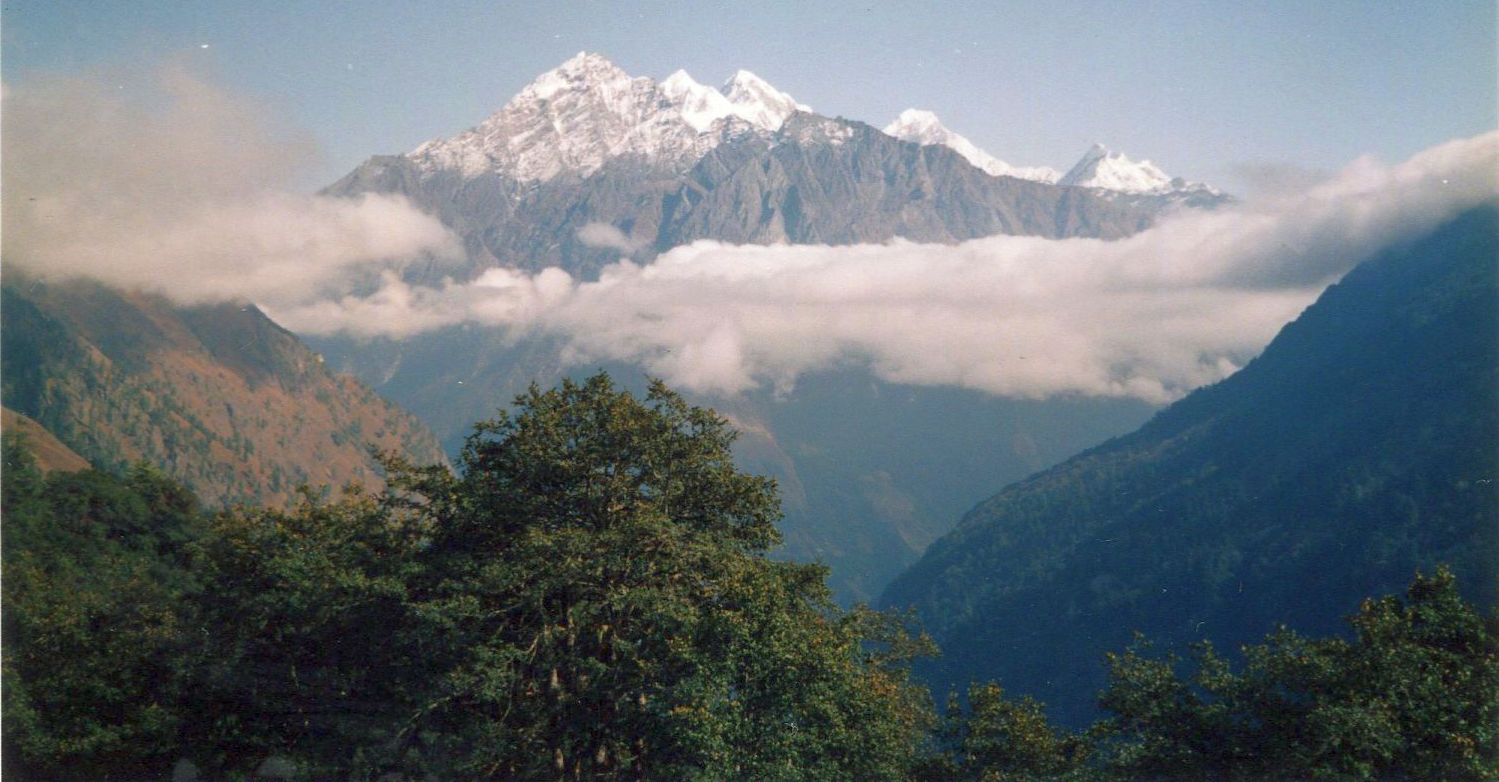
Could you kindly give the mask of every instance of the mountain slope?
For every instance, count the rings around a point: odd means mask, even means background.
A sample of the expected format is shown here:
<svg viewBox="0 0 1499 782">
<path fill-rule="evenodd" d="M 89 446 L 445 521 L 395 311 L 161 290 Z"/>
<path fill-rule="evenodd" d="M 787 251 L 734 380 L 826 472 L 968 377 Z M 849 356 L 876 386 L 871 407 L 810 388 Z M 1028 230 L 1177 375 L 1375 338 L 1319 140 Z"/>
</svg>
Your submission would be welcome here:
<svg viewBox="0 0 1499 782">
<path fill-rule="evenodd" d="M 293 499 L 298 483 L 339 486 L 354 479 L 375 486 L 381 481 L 365 448 L 372 445 L 430 463 L 444 460 L 435 437 L 415 418 L 383 400 L 353 378 L 328 372 L 317 355 L 252 307 L 225 305 L 181 309 L 156 296 L 119 293 L 94 283 L 43 284 L 18 281 L 8 273 L 2 293 L 3 405 L 32 419 L 94 465 L 109 468 L 144 459 L 187 484 L 209 503 L 248 502 L 281 504 Z"/>
<path fill-rule="evenodd" d="M 975 678 L 999 677 L 1008 688 L 1038 695 L 1075 723 L 1088 717 L 1093 693 L 1103 680 L 1102 653 L 1122 647 L 1136 629 L 1175 645 L 1206 637 L 1229 649 L 1259 636 L 1281 621 L 1313 633 L 1335 632 L 1338 615 L 1364 595 L 1397 591 L 1414 570 L 1449 561 L 1484 602 L 1496 597 L 1494 563 L 1499 560 L 1499 395 L 1499 287 L 1496 283 L 1499 211 L 1491 206 L 1465 215 L 1427 237 L 1395 247 L 1359 266 L 1280 333 L 1262 355 L 1237 374 L 1166 409 L 1136 432 L 1093 449 L 1009 488 L 975 508 L 884 593 L 885 605 L 915 605 L 946 654 L 926 672 L 938 687 Z"/>
<path fill-rule="evenodd" d="M 71 450 L 37 422 L 6 407 L 0 407 L 0 429 L 8 435 L 14 434 L 23 438 L 39 469 L 44 472 L 60 471 L 71 472 L 89 469 L 89 462 Z"/>
</svg>

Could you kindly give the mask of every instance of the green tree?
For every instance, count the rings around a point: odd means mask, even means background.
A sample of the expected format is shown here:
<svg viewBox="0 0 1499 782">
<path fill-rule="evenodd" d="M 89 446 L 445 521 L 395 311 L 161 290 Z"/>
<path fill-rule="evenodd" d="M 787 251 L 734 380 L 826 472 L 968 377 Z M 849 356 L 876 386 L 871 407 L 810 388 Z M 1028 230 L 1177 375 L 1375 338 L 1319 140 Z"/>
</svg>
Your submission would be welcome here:
<svg viewBox="0 0 1499 782">
<path fill-rule="evenodd" d="M 920 691 L 907 682 L 903 662 L 925 647 L 890 620 L 864 611 L 843 614 L 831 603 L 822 567 L 772 561 L 764 555 L 777 541 L 778 502 L 772 481 L 737 472 L 730 451 L 735 432 L 713 411 L 689 406 L 658 382 L 639 400 L 601 375 L 544 392 L 534 388 L 517 400 L 516 412 L 479 425 L 462 452 L 458 476 L 441 469 L 398 468 L 395 483 L 430 536 L 418 591 L 432 662 L 442 671 L 402 735 L 398 760 L 412 767 L 475 779 L 603 779 L 722 780 L 901 779 L 925 727 Z"/>
<path fill-rule="evenodd" d="M 19 779 L 94 780 L 153 778 L 166 774 L 179 744 L 185 676 L 193 658 L 193 544 L 202 527 L 198 507 L 191 493 L 153 470 L 138 466 L 123 478 L 96 471 L 42 475 L 21 442 L 9 434 L 4 439 L 3 518 L 4 522 L 3 661 L 5 771 Z"/>
<path fill-rule="evenodd" d="M 950 695 L 947 714 L 935 734 L 937 749 L 925 762 L 918 778 L 926 782 L 1034 782 L 1077 778 L 1086 768 L 1089 746 L 1085 738 L 1054 727 L 1047 718 L 1042 704 L 1031 697 L 1008 698 L 998 683 L 973 683 L 968 690 L 966 705 L 955 694 Z"/>
<path fill-rule="evenodd" d="M 1350 621 L 1354 638 L 1307 639 L 1284 629 L 1245 649 L 1242 671 L 1236 671 L 1208 645 L 1197 647 L 1189 661 L 1152 655 L 1144 644 L 1110 657 L 1111 680 L 1099 703 L 1113 714 L 1101 728 L 1110 768 L 1130 779 L 1211 778 L 1215 779 L 1418 780 L 1445 782 L 1488 780 L 1499 776 L 1499 638 L 1495 619 L 1486 620 L 1459 596 L 1452 573 L 1444 568 L 1431 577 L 1417 575 L 1405 596 L 1366 600 Z"/>
</svg>

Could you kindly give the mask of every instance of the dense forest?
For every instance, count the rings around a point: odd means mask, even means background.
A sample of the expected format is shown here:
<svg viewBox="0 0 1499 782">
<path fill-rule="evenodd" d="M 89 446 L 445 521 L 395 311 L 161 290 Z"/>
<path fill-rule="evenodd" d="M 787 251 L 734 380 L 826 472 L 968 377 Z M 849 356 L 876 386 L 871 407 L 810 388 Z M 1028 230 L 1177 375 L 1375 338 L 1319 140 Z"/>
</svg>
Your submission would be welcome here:
<svg viewBox="0 0 1499 782">
<path fill-rule="evenodd" d="M 454 470 L 386 457 L 387 486 L 378 492 L 306 490 L 291 509 L 206 509 L 188 490 L 151 468 L 42 474 L 18 437 L 6 435 L 4 459 L 4 772 L 16 779 L 93 780 L 288 778 L 566 780 L 943 780 L 1181 779 L 1484 780 L 1499 774 L 1499 622 L 1462 600 L 1449 570 L 1416 576 L 1405 595 L 1364 600 L 1341 635 L 1308 639 L 1285 629 L 1229 655 L 1203 645 L 1184 657 L 1154 652 L 1145 638 L 1109 656 L 1102 720 L 1081 733 L 1054 726 L 1040 702 L 1008 696 L 1000 683 L 975 683 L 940 714 L 908 670 L 913 659 L 938 653 L 909 616 L 836 607 L 819 566 L 772 560 L 779 508 L 775 484 L 734 468 L 731 428 L 713 411 L 688 405 L 660 383 L 639 399 L 602 376 L 522 395 L 512 412 L 475 426 Z"/>
</svg>

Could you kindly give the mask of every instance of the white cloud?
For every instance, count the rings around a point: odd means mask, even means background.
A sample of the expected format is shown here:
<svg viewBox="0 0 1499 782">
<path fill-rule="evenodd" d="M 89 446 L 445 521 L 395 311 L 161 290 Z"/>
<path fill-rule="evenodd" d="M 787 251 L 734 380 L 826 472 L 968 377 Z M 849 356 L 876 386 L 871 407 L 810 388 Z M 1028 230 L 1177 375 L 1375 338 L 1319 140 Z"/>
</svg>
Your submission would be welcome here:
<svg viewBox="0 0 1499 782">
<path fill-rule="evenodd" d="M 536 276 L 496 269 L 471 283 L 415 290 L 391 276 L 377 295 L 274 310 L 293 330 L 407 334 L 440 325 L 472 322 L 561 336 L 570 361 L 605 359 L 635 361 L 679 386 L 701 391 L 734 392 L 765 383 L 788 385 L 801 373 L 851 362 L 865 362 L 878 376 L 895 382 L 954 385 L 1025 398 L 1065 394 L 1125 396 L 1163 402 L 1235 371 L 1333 280 L 1364 258 L 1399 237 L 1430 228 L 1457 211 L 1494 196 L 1499 133 L 1435 147 L 1396 167 L 1362 159 L 1314 187 L 1276 201 L 1209 212 L 1185 212 L 1135 236 L 1115 241 L 997 236 L 950 246 L 904 242 L 853 246 L 735 246 L 705 241 L 673 249 L 646 266 L 623 260 L 604 269 L 597 281 L 583 283 L 554 268 Z"/>
<path fill-rule="evenodd" d="M 139 80 L 130 79 L 131 91 L 117 90 L 101 76 L 7 85 L 4 95 L 4 156 L 3 253 L 5 263 L 54 280 L 88 276 L 117 286 L 157 291 L 183 302 L 253 299 L 283 302 L 308 301 L 343 289 L 380 267 L 424 257 L 456 257 L 458 241 L 438 222 L 397 197 L 372 195 L 353 201 L 293 193 L 284 186 L 309 159 L 312 145 L 271 125 L 263 108 L 227 95 L 187 72 L 169 67 L 154 75 L 144 94 L 137 94 Z"/>
<path fill-rule="evenodd" d="M 630 255 L 641 249 L 647 244 L 646 240 L 633 239 L 618 228 L 607 223 L 599 222 L 590 222 L 577 231 L 577 238 L 586 246 L 605 249 L 614 249 L 626 255 Z"/>
</svg>

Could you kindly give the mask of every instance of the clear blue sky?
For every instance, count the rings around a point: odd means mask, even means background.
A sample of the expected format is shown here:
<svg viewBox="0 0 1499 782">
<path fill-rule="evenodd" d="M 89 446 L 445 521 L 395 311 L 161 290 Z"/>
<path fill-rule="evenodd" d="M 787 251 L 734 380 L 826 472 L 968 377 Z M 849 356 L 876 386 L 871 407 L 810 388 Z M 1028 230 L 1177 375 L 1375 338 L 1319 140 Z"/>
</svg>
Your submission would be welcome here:
<svg viewBox="0 0 1499 782">
<path fill-rule="evenodd" d="M 713 85 L 740 67 L 752 70 L 818 111 L 882 125 L 907 106 L 934 110 L 954 129 L 1009 163 L 1066 167 L 1094 140 L 1156 162 L 1171 173 L 1235 188 L 1245 186 L 1241 167 L 1258 163 L 1331 170 L 1366 152 L 1394 161 L 1435 143 L 1498 127 L 1495 0 L 1382 2 L 998 2 L 898 3 L 632 2 L 290 2 L 4 0 L 0 5 L 0 78 L 18 84 L 39 74 L 182 59 L 205 62 L 222 84 L 263 101 L 287 122 L 312 132 L 325 156 L 308 183 L 329 182 L 371 154 L 406 151 L 427 138 L 455 133 L 483 119 L 535 76 L 580 50 L 600 51 L 632 74 L 662 78 L 678 67 Z"/>
</svg>

